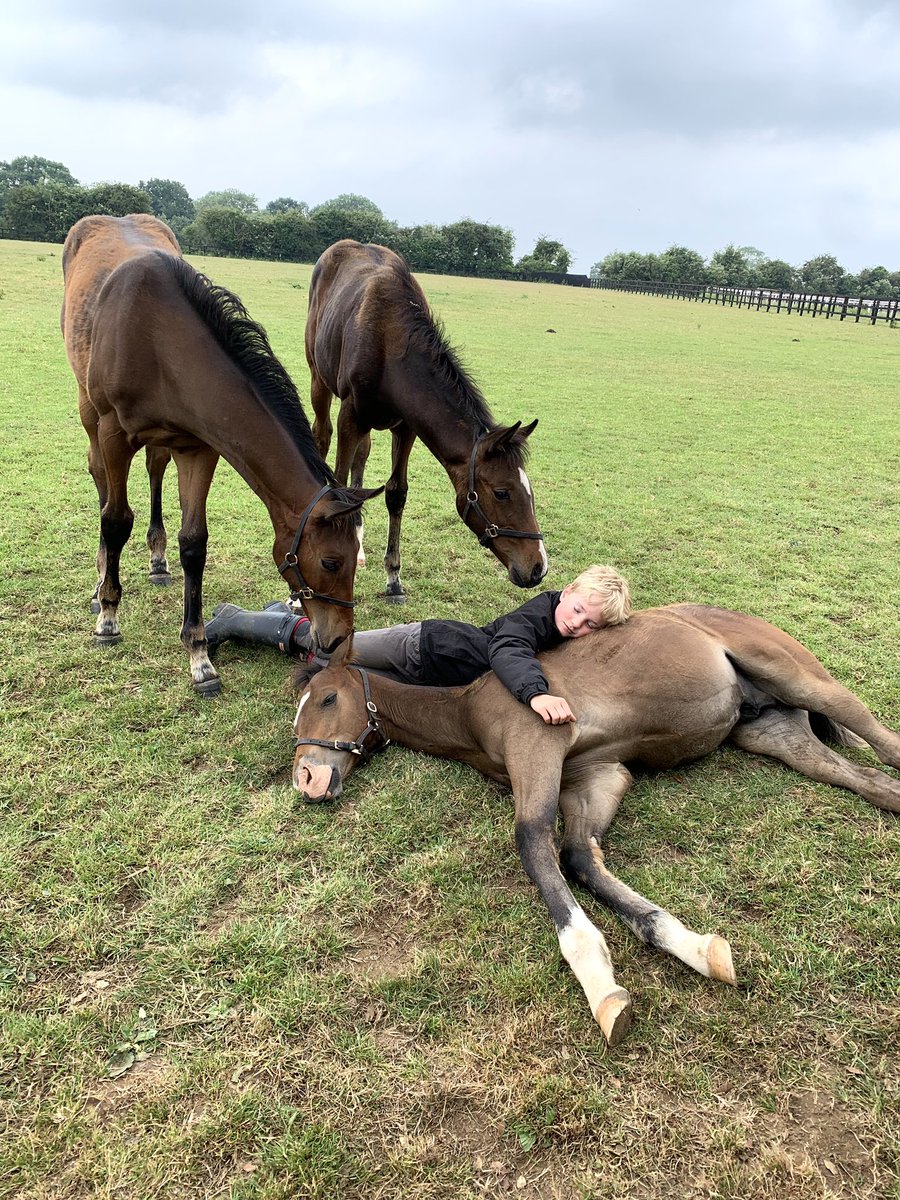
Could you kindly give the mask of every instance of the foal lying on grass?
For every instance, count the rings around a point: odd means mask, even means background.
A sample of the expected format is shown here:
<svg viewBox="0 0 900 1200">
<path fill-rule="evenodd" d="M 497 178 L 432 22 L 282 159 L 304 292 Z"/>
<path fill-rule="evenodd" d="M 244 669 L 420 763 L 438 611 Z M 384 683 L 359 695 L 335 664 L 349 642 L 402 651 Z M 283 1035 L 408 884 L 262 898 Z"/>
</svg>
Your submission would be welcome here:
<svg viewBox="0 0 900 1200">
<path fill-rule="evenodd" d="M 294 787 L 312 801 L 338 798 L 344 777 L 389 741 L 467 763 L 513 789 L 517 848 L 524 866 L 551 912 L 563 956 L 569 962 L 610 1045 L 620 1042 L 630 1024 L 631 996 L 616 983 L 606 942 L 574 897 L 565 878 L 575 881 L 608 906 L 647 944 L 665 950 L 707 977 L 736 983 L 729 942 L 716 934 L 699 935 L 618 880 L 606 867 L 600 842 L 632 780 L 626 762 L 661 770 L 708 754 L 727 741 L 748 752 L 771 756 L 817 781 L 848 788 L 882 809 L 900 813 L 900 782 L 878 769 L 856 765 L 823 745 L 823 739 L 854 746 L 870 745 L 884 764 L 900 769 L 900 736 L 879 723 L 861 701 L 834 680 L 814 656 L 786 633 L 760 619 L 713 607 L 685 604 L 637 612 L 625 623 L 561 645 L 539 657 L 553 691 L 566 695 L 578 720 L 573 724 L 550 726 L 514 699 L 492 673 L 463 688 L 430 688 L 395 682 L 352 667 L 350 642 L 342 643 L 326 670 L 304 681 L 295 722 Z M 558 810 L 565 821 L 561 845 L 555 833 Z"/>
</svg>

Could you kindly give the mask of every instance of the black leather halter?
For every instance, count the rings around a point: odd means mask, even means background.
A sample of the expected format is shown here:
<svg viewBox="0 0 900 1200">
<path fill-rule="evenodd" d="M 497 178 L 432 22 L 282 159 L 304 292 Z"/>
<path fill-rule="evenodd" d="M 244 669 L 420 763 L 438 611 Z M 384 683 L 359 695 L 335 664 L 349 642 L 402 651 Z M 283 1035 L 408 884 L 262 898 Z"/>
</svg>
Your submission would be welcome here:
<svg viewBox="0 0 900 1200">
<path fill-rule="evenodd" d="M 382 750 L 390 744 L 378 720 L 378 710 L 371 697 L 368 675 L 363 668 L 353 664 L 348 665 L 360 673 L 363 685 L 368 722 L 361 734 L 353 741 L 336 739 L 330 740 L 311 738 L 294 738 L 294 750 L 303 745 L 315 745 L 353 754 L 360 758 L 361 765 L 365 765 L 373 755 Z"/>
<path fill-rule="evenodd" d="M 327 602 L 341 607 L 354 608 L 357 602 L 341 599 L 315 591 L 306 583 L 299 566 L 298 551 L 307 520 L 320 499 L 328 493 L 335 490 L 335 484 L 326 484 L 316 493 L 303 511 L 291 548 L 278 568 L 281 574 L 286 577 L 288 571 L 295 570 L 300 586 L 291 590 L 291 601 L 315 599 Z"/>
<path fill-rule="evenodd" d="M 520 538 L 536 540 L 543 540 L 542 532 L 525 532 L 505 527 L 500 527 L 490 521 L 479 505 L 475 477 L 476 459 L 479 446 L 491 431 L 489 431 L 476 439 L 470 456 L 468 476 L 468 489 L 465 508 L 461 518 L 466 522 L 470 509 L 485 523 L 485 529 L 478 539 L 481 545 L 488 546 L 493 539 L 500 537 Z"/>
</svg>

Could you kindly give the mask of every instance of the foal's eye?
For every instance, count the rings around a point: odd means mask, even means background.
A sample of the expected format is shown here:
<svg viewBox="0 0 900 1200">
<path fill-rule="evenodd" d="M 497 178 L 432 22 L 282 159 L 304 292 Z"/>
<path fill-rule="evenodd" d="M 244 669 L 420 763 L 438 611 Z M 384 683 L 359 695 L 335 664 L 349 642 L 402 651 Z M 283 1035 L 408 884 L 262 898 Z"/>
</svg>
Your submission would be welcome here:
<svg viewBox="0 0 900 1200">
<path fill-rule="evenodd" d="M 337 697 L 336 693 L 331 693 L 326 695 L 321 702 L 321 706 L 322 708 L 333 706 L 336 702 Z"/>
<path fill-rule="evenodd" d="M 340 564 L 339 560 L 333 559 L 325 559 L 321 560 L 322 569 L 335 574 L 340 568 Z"/>
<path fill-rule="evenodd" d="M 493 493 L 495 498 L 500 501 L 508 501 L 510 494 L 507 489 L 494 489 Z"/>
</svg>

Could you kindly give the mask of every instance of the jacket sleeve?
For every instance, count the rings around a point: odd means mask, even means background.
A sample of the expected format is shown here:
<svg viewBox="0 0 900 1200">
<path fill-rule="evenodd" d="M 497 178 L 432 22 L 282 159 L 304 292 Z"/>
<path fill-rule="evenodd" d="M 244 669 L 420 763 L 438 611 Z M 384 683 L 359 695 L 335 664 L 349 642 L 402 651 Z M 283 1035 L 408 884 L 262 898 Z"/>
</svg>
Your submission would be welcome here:
<svg viewBox="0 0 900 1200">
<path fill-rule="evenodd" d="M 536 656 L 539 650 L 545 648 L 553 629 L 552 613 L 548 604 L 536 604 L 543 596 L 535 599 L 501 619 L 489 643 L 488 654 L 491 668 L 515 698 L 527 705 L 533 696 L 549 693 L 549 687 Z"/>
</svg>

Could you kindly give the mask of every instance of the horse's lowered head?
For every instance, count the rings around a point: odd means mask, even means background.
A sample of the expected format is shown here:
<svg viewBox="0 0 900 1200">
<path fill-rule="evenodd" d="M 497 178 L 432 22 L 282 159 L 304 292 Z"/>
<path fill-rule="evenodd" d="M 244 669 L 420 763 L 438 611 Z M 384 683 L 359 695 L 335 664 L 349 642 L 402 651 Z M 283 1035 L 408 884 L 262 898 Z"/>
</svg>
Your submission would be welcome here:
<svg viewBox="0 0 900 1200">
<path fill-rule="evenodd" d="M 336 799 L 341 795 L 344 779 L 359 765 L 363 764 L 387 743 L 370 691 L 365 670 L 351 666 L 352 636 L 340 644 L 325 669 L 309 677 L 301 666 L 295 677 L 295 686 L 302 689 L 294 721 L 295 753 L 292 775 L 293 785 L 309 803 Z"/>
<path fill-rule="evenodd" d="M 327 490 L 303 516 L 292 546 L 282 537 L 275 541 L 273 556 L 295 597 L 299 596 L 304 610 L 310 621 L 312 637 L 317 648 L 329 654 L 353 632 L 353 589 L 362 528 L 361 509 L 364 502 L 380 494 L 384 487 L 373 489 L 336 486 Z"/>
<path fill-rule="evenodd" d="M 456 491 L 456 506 L 461 518 L 480 540 L 507 568 L 510 581 L 516 586 L 526 588 L 537 587 L 548 571 L 548 561 L 541 532 L 537 526 L 532 488 L 524 469 L 527 439 L 539 422 L 535 420 L 523 427 L 519 421 L 508 427 L 498 427 L 480 436 L 475 442 L 464 470 L 460 468 L 452 472 Z"/>
</svg>

